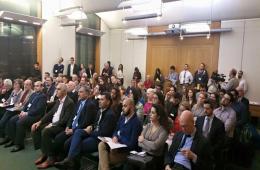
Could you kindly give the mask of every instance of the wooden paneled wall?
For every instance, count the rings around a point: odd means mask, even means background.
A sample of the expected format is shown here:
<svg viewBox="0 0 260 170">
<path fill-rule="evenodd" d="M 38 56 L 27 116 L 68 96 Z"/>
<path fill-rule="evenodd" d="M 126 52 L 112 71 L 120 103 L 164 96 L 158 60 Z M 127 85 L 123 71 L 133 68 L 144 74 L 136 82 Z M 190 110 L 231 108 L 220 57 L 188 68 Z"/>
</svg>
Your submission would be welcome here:
<svg viewBox="0 0 260 170">
<path fill-rule="evenodd" d="M 220 34 L 218 33 L 211 35 L 210 40 L 205 37 L 187 37 L 182 40 L 179 39 L 179 36 L 164 36 L 148 37 L 147 42 L 147 52 L 146 69 L 146 73 L 153 76 L 154 72 L 157 67 L 161 69 L 163 75 L 168 75 L 170 65 L 175 65 L 177 72 L 183 71 L 184 64 L 189 64 L 191 72 L 194 73 L 198 68 L 201 62 L 204 62 L 209 73 L 210 76 L 213 71 L 218 69 L 218 65 Z M 161 26 L 159 27 L 149 27 L 149 32 L 158 32 L 163 31 L 168 28 L 165 26 Z M 211 28 L 220 28 L 220 22 L 213 22 Z"/>
</svg>

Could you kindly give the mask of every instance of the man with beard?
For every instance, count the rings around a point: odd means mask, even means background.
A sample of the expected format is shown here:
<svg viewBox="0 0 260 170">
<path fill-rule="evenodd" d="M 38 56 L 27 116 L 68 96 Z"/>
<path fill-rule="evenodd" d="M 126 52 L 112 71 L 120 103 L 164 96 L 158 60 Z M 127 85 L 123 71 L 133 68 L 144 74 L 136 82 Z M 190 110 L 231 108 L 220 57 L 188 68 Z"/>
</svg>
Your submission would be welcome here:
<svg viewBox="0 0 260 170">
<path fill-rule="evenodd" d="M 123 114 L 119 119 L 119 121 L 116 130 L 113 135 L 112 141 L 115 143 L 125 144 L 127 147 L 111 150 L 105 141 L 100 142 L 98 147 L 99 153 L 99 170 L 109 170 L 109 164 L 117 164 L 125 161 L 127 157 L 127 156 L 131 150 L 136 150 L 138 146 L 138 137 L 140 134 L 142 130 L 142 126 L 135 112 L 135 105 L 133 100 L 129 98 L 128 98 L 124 100 L 123 105 Z"/>
</svg>

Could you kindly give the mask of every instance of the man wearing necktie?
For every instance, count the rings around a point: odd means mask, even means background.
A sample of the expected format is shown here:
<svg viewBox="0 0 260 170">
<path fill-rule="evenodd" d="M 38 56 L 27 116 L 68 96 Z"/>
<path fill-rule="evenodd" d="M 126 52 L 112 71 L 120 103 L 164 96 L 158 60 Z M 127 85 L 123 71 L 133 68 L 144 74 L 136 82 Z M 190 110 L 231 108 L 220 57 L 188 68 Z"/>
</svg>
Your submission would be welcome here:
<svg viewBox="0 0 260 170">
<path fill-rule="evenodd" d="M 191 73 L 188 69 L 189 69 L 189 65 L 187 64 L 184 65 L 184 70 L 180 72 L 179 78 L 180 82 L 180 85 L 191 85 L 193 82 L 193 77 Z"/>
<path fill-rule="evenodd" d="M 194 124 L 193 113 L 187 110 L 183 111 L 180 117 L 180 124 L 182 131 L 175 134 L 170 148 L 167 154 L 165 161 L 165 170 L 211 170 L 213 166 L 211 160 L 211 148 L 207 141 L 197 130 Z"/>
<path fill-rule="evenodd" d="M 37 168 L 43 169 L 52 166 L 54 163 L 55 159 L 52 147 L 53 147 L 53 140 L 58 133 L 64 130 L 68 122 L 71 117 L 73 111 L 74 105 L 73 101 L 67 95 L 67 86 L 63 83 L 59 83 L 56 89 L 57 91 L 56 97 L 57 95 L 58 99 L 52 109 L 47 113 L 37 122 L 33 124 L 31 128 L 34 145 L 35 149 L 41 149 L 43 157 L 42 162 L 40 161 L 36 161 L 35 164 L 37 164 Z"/>
<path fill-rule="evenodd" d="M 64 149 L 64 142 L 66 147 L 67 146 L 71 143 L 72 136 L 77 129 L 83 129 L 90 125 L 94 124 L 96 117 L 98 109 L 96 105 L 92 99 L 91 98 L 91 90 L 90 88 L 86 86 L 82 86 L 79 90 L 78 92 L 79 96 L 79 100 L 75 109 L 74 113 L 75 113 L 71 119 L 68 123 L 66 129 L 58 134 L 55 138 L 54 142 L 56 150 L 61 151 Z"/>
<path fill-rule="evenodd" d="M 80 155 L 84 154 L 85 153 L 92 153 L 98 151 L 98 145 L 100 141 L 97 136 L 107 137 L 111 137 L 114 130 L 116 126 L 116 118 L 115 114 L 111 108 L 110 108 L 112 101 L 110 94 L 111 93 L 103 93 L 100 98 L 99 103 L 100 110 L 98 112 L 96 119 L 94 123 L 84 128 L 77 128 L 73 134 L 67 157 L 62 161 L 60 162 L 56 162 L 55 165 L 61 169 L 75 169 L 79 168 L 79 161 Z"/>
<path fill-rule="evenodd" d="M 225 130 L 224 123 L 216 117 L 213 115 L 214 106 L 213 102 L 209 99 L 206 99 L 204 103 L 205 115 L 203 116 L 198 117 L 196 121 L 196 127 L 199 132 L 206 138 L 207 138 L 209 142 L 212 147 L 212 149 L 214 160 L 215 165 L 216 163 L 215 169 L 219 169 L 220 170 L 224 168 L 220 166 L 224 163 L 221 162 L 220 154 L 224 144 L 223 142 L 225 137 Z"/>
</svg>

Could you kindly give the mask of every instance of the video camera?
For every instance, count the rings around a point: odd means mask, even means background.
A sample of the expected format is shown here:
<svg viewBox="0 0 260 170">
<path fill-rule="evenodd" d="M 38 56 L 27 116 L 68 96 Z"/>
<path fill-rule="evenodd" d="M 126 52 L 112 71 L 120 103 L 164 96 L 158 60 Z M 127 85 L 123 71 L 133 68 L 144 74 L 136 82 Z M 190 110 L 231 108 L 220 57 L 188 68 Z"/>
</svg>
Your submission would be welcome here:
<svg viewBox="0 0 260 170">
<path fill-rule="evenodd" d="M 217 82 L 225 82 L 225 79 L 226 75 L 222 74 L 220 74 L 213 72 L 212 76 L 210 77 Z"/>
</svg>

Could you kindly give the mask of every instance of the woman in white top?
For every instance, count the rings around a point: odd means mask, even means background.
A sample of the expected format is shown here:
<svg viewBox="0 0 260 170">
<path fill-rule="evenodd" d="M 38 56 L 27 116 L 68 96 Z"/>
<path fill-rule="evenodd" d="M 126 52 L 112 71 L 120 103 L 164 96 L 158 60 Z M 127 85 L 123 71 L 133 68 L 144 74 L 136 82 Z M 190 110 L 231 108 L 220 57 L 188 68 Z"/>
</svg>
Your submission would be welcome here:
<svg viewBox="0 0 260 170">
<path fill-rule="evenodd" d="M 124 81 L 123 69 L 123 65 L 121 64 L 119 64 L 117 73 L 117 77 L 120 81 L 121 85 L 123 85 Z"/>
</svg>

